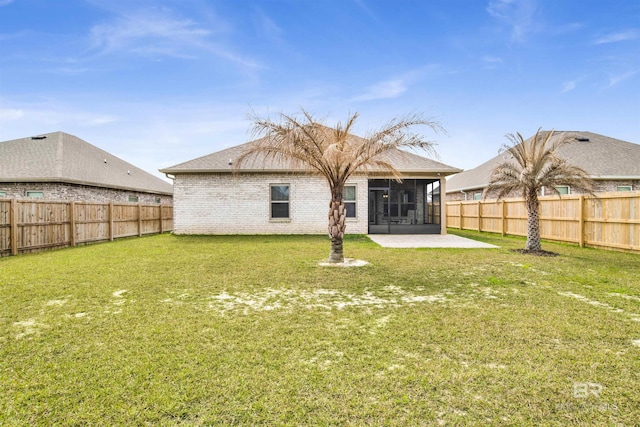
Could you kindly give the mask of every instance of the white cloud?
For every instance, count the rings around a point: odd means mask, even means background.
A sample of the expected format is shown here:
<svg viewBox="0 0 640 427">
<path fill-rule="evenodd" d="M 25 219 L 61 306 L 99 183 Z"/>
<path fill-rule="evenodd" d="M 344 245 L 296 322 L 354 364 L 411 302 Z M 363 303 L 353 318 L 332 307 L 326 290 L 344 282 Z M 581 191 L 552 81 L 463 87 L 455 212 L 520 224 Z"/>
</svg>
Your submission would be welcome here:
<svg viewBox="0 0 640 427">
<path fill-rule="evenodd" d="M 111 51 L 137 49 L 147 46 L 156 50 L 161 49 L 178 53 L 180 48 L 186 46 L 199 45 L 203 43 L 205 37 L 210 34 L 210 31 L 197 27 L 193 21 L 186 19 L 179 20 L 166 16 L 143 14 L 124 16 L 112 23 L 97 25 L 92 28 L 91 33 L 95 47 L 107 52 Z"/>
<path fill-rule="evenodd" d="M 226 31 L 225 25 L 221 24 L 217 27 L 206 27 L 191 19 L 175 16 L 167 9 L 147 9 L 142 11 L 120 13 L 113 21 L 96 25 L 91 30 L 90 35 L 93 47 L 99 54 L 128 53 L 145 56 L 160 57 L 193 58 L 202 52 L 211 53 L 219 57 L 247 68 L 259 68 L 259 64 L 253 60 L 238 53 L 224 43 L 214 40 L 214 36 Z"/>
<path fill-rule="evenodd" d="M 566 23 L 549 28 L 545 28 L 545 31 L 552 35 L 562 35 L 570 33 L 574 33 L 574 32 L 583 30 L 585 28 L 585 24 L 581 22 L 572 22 L 570 23 Z"/>
<path fill-rule="evenodd" d="M 609 87 L 611 87 L 615 86 L 621 82 L 630 78 L 638 74 L 638 71 L 631 71 L 626 73 L 618 75 L 612 76 L 610 77 L 609 82 Z"/>
<path fill-rule="evenodd" d="M 525 40 L 529 33 L 535 30 L 535 15 L 537 7 L 534 0 L 492 0 L 487 7 L 487 11 L 490 15 L 509 26 L 511 30 L 511 40 L 517 42 L 521 42 Z"/>
<path fill-rule="evenodd" d="M 366 4 L 365 0 L 354 0 L 355 4 L 368 16 L 373 20 L 375 21 L 379 21 L 378 17 L 373 13 L 370 7 Z"/>
<path fill-rule="evenodd" d="M 19 109 L 0 109 L 0 123 L 13 121 L 21 119 L 25 114 L 23 110 Z"/>
<path fill-rule="evenodd" d="M 208 102 L 198 102 L 179 100 L 159 104 L 155 102 L 123 102 L 117 99 L 109 99 L 97 104 L 81 99 L 62 100 L 58 98 L 40 99 L 36 102 L 24 103 L 9 99 L 0 98 L 0 104 L 12 106 L 0 110 L 0 142 L 48 132 L 63 131 L 77 136 L 159 177 L 164 177 L 156 169 L 168 166 L 248 141 L 249 122 L 246 117 L 247 107 L 244 103 L 213 105 Z"/>
<path fill-rule="evenodd" d="M 67 106 L 60 105 L 60 103 L 51 100 L 38 103 L 28 104 L 24 104 L 14 108 L 10 108 L 0 109 L 0 123 L 5 123 L 3 131 L 15 130 L 19 132 L 23 129 L 31 129 L 25 133 L 30 134 L 36 132 L 63 131 L 70 126 L 77 126 L 85 128 L 97 127 L 118 121 L 118 117 L 114 115 L 87 111 L 81 107 Z M 37 130 L 35 126 L 41 126 Z M 45 126 L 49 128 L 41 128 Z"/>
<path fill-rule="evenodd" d="M 262 10 L 258 9 L 256 13 L 256 18 L 255 18 L 257 29 L 260 33 L 262 35 L 268 38 L 268 39 L 280 42 L 283 32 L 282 28 Z"/>
<path fill-rule="evenodd" d="M 364 93 L 354 98 L 353 101 L 364 101 L 380 99 L 386 99 L 395 98 L 403 94 L 407 89 L 407 83 L 402 79 L 382 81 L 368 87 Z"/>
<path fill-rule="evenodd" d="M 67 66 L 65 67 L 60 67 L 54 70 L 56 73 L 66 75 L 79 75 L 87 72 L 91 70 L 90 69 L 86 67 L 79 67 Z"/>
<path fill-rule="evenodd" d="M 484 55 L 481 59 L 484 65 L 484 68 L 489 69 L 494 69 L 496 68 L 503 63 L 503 59 L 501 58 L 489 55 Z"/>
<path fill-rule="evenodd" d="M 569 92 L 573 90 L 577 87 L 577 85 L 576 81 L 569 81 L 563 83 L 563 87 L 561 93 L 565 93 Z"/>
<path fill-rule="evenodd" d="M 594 41 L 595 44 L 604 44 L 621 42 L 625 41 L 634 40 L 640 37 L 640 31 L 634 29 L 630 29 L 632 30 L 627 30 L 609 34 L 603 36 Z"/>
<path fill-rule="evenodd" d="M 353 101 L 367 101 L 372 100 L 397 98 L 406 92 L 410 86 L 427 77 L 442 73 L 440 64 L 430 64 L 423 67 L 408 71 L 393 78 L 381 81 L 367 87 L 363 93 L 351 99 Z"/>
</svg>

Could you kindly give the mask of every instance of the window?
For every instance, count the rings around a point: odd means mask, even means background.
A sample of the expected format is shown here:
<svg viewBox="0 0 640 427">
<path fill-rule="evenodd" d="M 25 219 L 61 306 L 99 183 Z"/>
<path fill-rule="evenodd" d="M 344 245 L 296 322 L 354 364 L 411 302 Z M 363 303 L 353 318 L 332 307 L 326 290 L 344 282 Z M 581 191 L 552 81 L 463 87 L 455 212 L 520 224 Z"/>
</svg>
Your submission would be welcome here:
<svg viewBox="0 0 640 427">
<path fill-rule="evenodd" d="M 270 187 L 270 194 L 271 216 L 272 219 L 289 218 L 290 213 L 289 204 L 289 184 L 272 184 Z"/>
<path fill-rule="evenodd" d="M 160 197 L 156 197 L 155 196 L 154 201 L 156 204 L 160 204 L 161 203 L 161 199 Z"/>
<path fill-rule="evenodd" d="M 343 195 L 343 199 L 346 211 L 346 218 L 356 218 L 356 193 L 357 193 L 355 185 L 349 185 L 344 187 Z"/>
<path fill-rule="evenodd" d="M 618 185 L 617 187 L 617 191 L 632 191 L 632 186 L 630 185 Z"/>
<path fill-rule="evenodd" d="M 128 200 L 130 202 L 138 202 L 139 200 L 138 196 L 133 195 L 129 195 Z"/>
<path fill-rule="evenodd" d="M 4 191 L 0 191 L 0 198 L 5 198 L 6 196 L 6 192 Z"/>
<path fill-rule="evenodd" d="M 411 212 L 415 212 L 415 202 L 414 191 L 410 190 L 404 190 L 392 190 L 390 196 L 386 195 L 383 195 L 383 203 L 384 215 L 396 218 L 401 217 L 409 217 Z"/>
<path fill-rule="evenodd" d="M 482 192 L 475 192 L 474 195 L 473 200 L 482 200 Z"/>
<path fill-rule="evenodd" d="M 560 195 L 566 195 L 570 194 L 570 190 L 569 186 L 556 186 L 555 188 Z"/>
<path fill-rule="evenodd" d="M 31 198 L 37 198 L 41 199 L 45 196 L 44 195 L 43 191 L 26 191 L 26 197 Z"/>
</svg>

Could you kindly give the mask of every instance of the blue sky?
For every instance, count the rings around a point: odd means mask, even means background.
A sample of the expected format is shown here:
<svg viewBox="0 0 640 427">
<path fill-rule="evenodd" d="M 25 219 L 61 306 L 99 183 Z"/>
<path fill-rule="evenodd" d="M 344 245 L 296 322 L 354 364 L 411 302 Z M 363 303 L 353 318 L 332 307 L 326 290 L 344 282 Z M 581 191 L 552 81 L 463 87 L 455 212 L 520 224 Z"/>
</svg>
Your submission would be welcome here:
<svg viewBox="0 0 640 427">
<path fill-rule="evenodd" d="M 435 134 L 426 129 L 424 135 L 438 144 L 439 161 L 468 170 L 496 155 L 507 133 L 519 132 L 528 138 L 538 129 L 585 130 L 640 144 L 640 0 L 107 0 L 0 0 L 0 141 L 60 130 L 77 136 L 161 177 L 156 170 L 250 140 L 249 112 L 276 117 L 279 112 L 293 113 L 303 107 L 331 124 L 358 110 L 361 116 L 356 131 L 362 134 L 402 114 L 420 112 L 441 122 L 447 134 Z"/>
</svg>

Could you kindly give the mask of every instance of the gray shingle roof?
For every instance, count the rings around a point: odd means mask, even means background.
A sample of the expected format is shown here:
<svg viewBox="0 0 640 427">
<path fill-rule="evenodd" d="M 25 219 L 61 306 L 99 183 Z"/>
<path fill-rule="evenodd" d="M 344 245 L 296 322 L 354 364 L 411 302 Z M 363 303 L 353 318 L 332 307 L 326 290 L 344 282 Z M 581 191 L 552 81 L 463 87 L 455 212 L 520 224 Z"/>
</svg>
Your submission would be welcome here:
<svg viewBox="0 0 640 427">
<path fill-rule="evenodd" d="M 61 132 L 55 132 L 38 136 L 0 142 L 0 182 L 61 182 L 161 194 L 172 194 L 172 185 L 110 154 L 72 135 Z"/>
<path fill-rule="evenodd" d="M 640 179 L 640 145 L 589 132 L 579 131 L 567 131 L 565 132 L 556 132 L 551 140 L 565 137 L 573 141 L 569 144 L 565 144 L 558 149 L 558 156 L 585 170 L 594 179 Z M 446 189 L 447 193 L 479 189 L 483 188 L 488 184 L 492 169 L 504 160 L 503 153 L 476 167 L 453 176 L 448 180 Z"/>
<path fill-rule="evenodd" d="M 248 144 L 254 143 L 250 142 L 239 145 L 166 168 L 159 171 L 172 174 L 187 173 L 221 173 L 244 172 L 276 173 L 291 172 L 305 172 L 301 170 L 293 170 L 285 164 L 277 162 L 271 159 L 267 160 L 259 157 L 254 161 L 246 164 L 239 168 L 235 169 L 234 162 L 246 148 Z M 429 174 L 438 173 L 444 176 L 459 172 L 462 170 L 409 152 L 399 150 L 395 150 L 385 154 L 383 160 L 393 164 L 395 168 L 405 175 L 414 174 Z M 376 173 L 374 168 L 370 173 Z"/>
</svg>

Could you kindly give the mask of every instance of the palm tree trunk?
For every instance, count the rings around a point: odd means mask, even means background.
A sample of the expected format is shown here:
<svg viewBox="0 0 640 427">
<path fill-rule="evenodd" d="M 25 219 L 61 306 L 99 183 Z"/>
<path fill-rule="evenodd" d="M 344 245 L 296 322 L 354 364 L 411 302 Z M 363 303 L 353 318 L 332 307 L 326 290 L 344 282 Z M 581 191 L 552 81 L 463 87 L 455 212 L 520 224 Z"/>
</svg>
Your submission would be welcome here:
<svg viewBox="0 0 640 427">
<path fill-rule="evenodd" d="M 328 232 L 331 239 L 331 247 L 328 261 L 332 263 L 340 263 L 344 262 L 343 247 L 343 239 L 346 226 L 346 212 L 344 204 L 341 198 L 338 200 L 334 197 L 330 203 Z"/>
<path fill-rule="evenodd" d="M 541 251 L 540 231 L 539 224 L 539 203 L 536 191 L 528 193 L 526 199 L 528 216 L 527 217 L 527 237 L 525 250 L 532 251 Z"/>
</svg>

